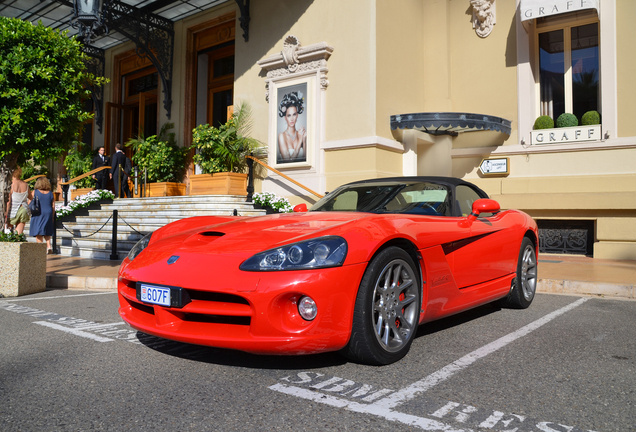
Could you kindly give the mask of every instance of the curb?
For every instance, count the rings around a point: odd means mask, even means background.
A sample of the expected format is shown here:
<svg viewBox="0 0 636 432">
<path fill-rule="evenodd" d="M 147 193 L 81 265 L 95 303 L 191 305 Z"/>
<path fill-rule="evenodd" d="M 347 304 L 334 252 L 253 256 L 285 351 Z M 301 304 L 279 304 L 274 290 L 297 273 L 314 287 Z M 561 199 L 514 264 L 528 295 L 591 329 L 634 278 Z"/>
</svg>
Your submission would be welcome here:
<svg viewBox="0 0 636 432">
<path fill-rule="evenodd" d="M 589 295 L 611 297 L 625 299 L 636 299 L 636 285 L 630 285 L 606 283 L 551 279 L 539 279 L 537 286 L 537 292 L 541 293 L 556 294 Z M 117 278 L 73 276 L 61 275 L 46 275 L 46 287 L 52 289 L 100 290 L 117 291 Z"/>
<path fill-rule="evenodd" d="M 74 276 L 62 275 L 46 275 L 46 287 L 51 289 L 101 290 L 116 291 L 117 287 L 117 278 L 97 277 Z"/>
<path fill-rule="evenodd" d="M 537 292 L 541 293 L 558 294 L 565 294 L 588 295 L 612 297 L 624 299 L 636 299 L 636 285 L 617 284 L 601 282 L 592 282 L 554 279 L 538 279 Z"/>
</svg>

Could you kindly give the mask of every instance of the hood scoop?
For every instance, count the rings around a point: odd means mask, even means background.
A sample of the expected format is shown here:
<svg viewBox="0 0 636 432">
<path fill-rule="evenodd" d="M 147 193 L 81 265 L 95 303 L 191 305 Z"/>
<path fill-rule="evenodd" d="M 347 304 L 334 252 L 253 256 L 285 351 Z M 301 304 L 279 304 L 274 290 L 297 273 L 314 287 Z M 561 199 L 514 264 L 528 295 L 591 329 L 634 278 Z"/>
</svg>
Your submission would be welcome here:
<svg viewBox="0 0 636 432">
<path fill-rule="evenodd" d="M 220 237 L 225 235 L 225 233 L 216 231 L 205 231 L 198 234 L 200 235 L 208 237 Z"/>
<path fill-rule="evenodd" d="M 198 247 L 204 247 L 212 242 L 225 235 L 225 233 L 214 231 L 205 231 L 191 235 L 184 240 L 183 245 L 190 250 L 194 250 Z"/>
</svg>

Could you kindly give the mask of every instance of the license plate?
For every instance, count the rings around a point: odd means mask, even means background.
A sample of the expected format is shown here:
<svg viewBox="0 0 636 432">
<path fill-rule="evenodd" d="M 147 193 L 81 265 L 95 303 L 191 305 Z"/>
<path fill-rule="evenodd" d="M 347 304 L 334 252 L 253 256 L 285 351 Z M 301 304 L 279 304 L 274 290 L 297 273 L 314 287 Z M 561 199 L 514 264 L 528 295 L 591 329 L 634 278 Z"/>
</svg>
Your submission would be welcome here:
<svg viewBox="0 0 636 432">
<path fill-rule="evenodd" d="M 170 307 L 171 305 L 171 290 L 170 288 L 154 286 L 152 285 L 141 284 L 140 289 L 140 300 L 147 303 L 151 303 L 165 306 Z"/>
</svg>

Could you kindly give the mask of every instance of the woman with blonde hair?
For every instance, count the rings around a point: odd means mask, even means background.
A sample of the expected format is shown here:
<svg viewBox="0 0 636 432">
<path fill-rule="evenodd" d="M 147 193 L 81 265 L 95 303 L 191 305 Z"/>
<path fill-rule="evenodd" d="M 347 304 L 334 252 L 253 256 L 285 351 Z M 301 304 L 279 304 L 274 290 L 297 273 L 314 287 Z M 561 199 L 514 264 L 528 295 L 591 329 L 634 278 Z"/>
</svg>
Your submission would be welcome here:
<svg viewBox="0 0 636 432">
<path fill-rule="evenodd" d="M 53 194 L 51 190 L 51 185 L 48 179 L 44 177 L 37 178 L 34 189 L 33 199 L 38 199 L 40 204 L 40 214 L 32 216 L 29 233 L 30 236 L 35 236 L 38 243 L 42 243 L 45 239 L 47 246 L 47 253 L 52 253 L 51 245 L 50 241 L 53 234 L 54 226 L 53 217 L 55 209 L 55 203 Z"/>
<path fill-rule="evenodd" d="M 12 175 L 12 181 L 11 192 L 5 214 L 5 219 L 8 227 L 15 227 L 17 233 L 22 234 L 26 223 L 30 218 L 30 214 L 28 210 L 28 202 L 30 201 L 31 195 L 28 184 L 21 179 L 22 171 L 21 167 L 16 167 Z"/>
</svg>

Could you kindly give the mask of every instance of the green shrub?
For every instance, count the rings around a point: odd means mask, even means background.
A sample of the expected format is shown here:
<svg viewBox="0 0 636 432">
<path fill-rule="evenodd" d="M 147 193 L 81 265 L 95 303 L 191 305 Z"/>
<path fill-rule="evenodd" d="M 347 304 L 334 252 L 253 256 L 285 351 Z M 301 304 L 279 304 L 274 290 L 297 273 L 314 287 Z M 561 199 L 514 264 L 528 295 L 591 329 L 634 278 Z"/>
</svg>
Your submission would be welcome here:
<svg viewBox="0 0 636 432">
<path fill-rule="evenodd" d="M 247 166 L 245 156 L 251 153 L 258 154 L 265 150 L 265 145 L 256 139 L 249 137 L 252 124 L 251 107 L 245 102 L 236 106 L 232 117 L 225 123 L 216 128 L 207 124 L 197 126 L 193 131 L 192 148 L 198 150 L 192 160 L 200 166 L 203 173 L 208 174 L 219 172 L 245 173 Z"/>
<path fill-rule="evenodd" d="M 0 242 L 25 242 L 27 241 L 26 236 L 25 234 L 19 234 L 15 232 L 6 233 L 2 231 L 1 233 L 0 231 Z"/>
<path fill-rule="evenodd" d="M 39 175 L 44 175 L 49 177 L 49 172 L 47 166 L 42 163 L 40 164 L 36 163 L 33 159 L 30 159 L 21 165 L 22 170 L 22 174 L 21 178 L 23 180 Z M 29 181 L 29 186 L 32 190 L 37 179 Z"/>
<path fill-rule="evenodd" d="M 98 150 L 93 150 L 86 144 L 75 142 L 73 147 L 69 150 L 67 155 L 64 160 L 64 166 L 66 167 L 69 180 L 91 171 L 92 166 L 92 161 Z M 95 182 L 90 175 L 73 183 L 76 188 L 91 188 L 95 186 Z"/>
<path fill-rule="evenodd" d="M 534 127 L 535 130 L 542 129 L 547 129 L 554 128 L 554 122 L 552 118 L 546 115 L 542 115 L 535 120 Z"/>
<path fill-rule="evenodd" d="M 185 160 L 188 149 L 179 147 L 176 142 L 174 133 L 167 132 L 174 127 L 174 123 L 167 123 L 162 126 L 159 136 L 153 135 L 146 138 L 141 134 L 136 138 L 131 138 L 126 144 L 126 146 L 132 146 L 134 151 L 132 162 L 142 170 L 146 167 L 147 173 L 148 182 L 180 182 L 185 168 Z"/>
<path fill-rule="evenodd" d="M 578 120 L 576 116 L 570 113 L 563 113 L 557 118 L 556 125 L 558 128 L 569 127 L 574 127 L 579 125 Z"/>
<path fill-rule="evenodd" d="M 600 114 L 596 111 L 594 110 L 584 113 L 581 119 L 581 125 L 596 125 L 601 123 L 600 118 Z"/>
</svg>

